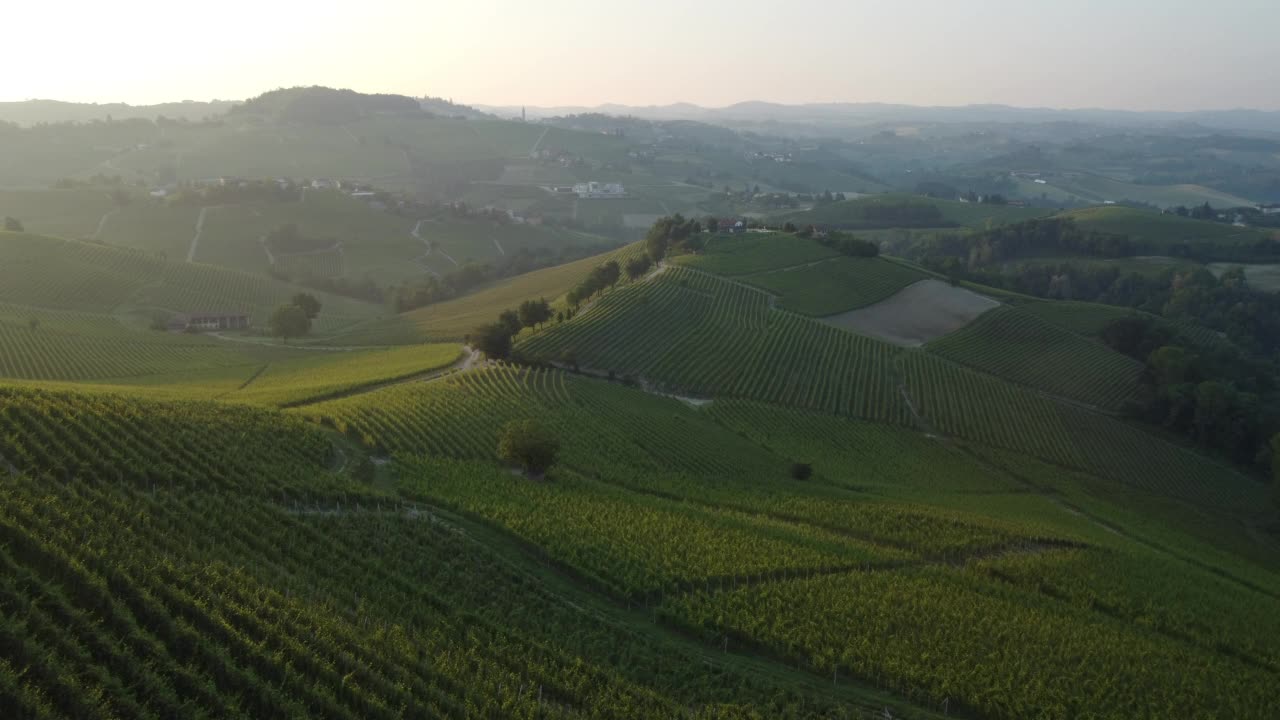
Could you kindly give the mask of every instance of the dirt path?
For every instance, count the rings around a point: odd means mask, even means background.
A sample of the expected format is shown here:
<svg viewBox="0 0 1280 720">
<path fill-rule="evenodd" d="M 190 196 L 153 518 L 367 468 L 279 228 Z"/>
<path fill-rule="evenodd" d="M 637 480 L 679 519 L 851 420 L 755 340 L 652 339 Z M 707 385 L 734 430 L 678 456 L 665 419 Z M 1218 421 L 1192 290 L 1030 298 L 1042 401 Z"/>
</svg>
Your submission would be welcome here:
<svg viewBox="0 0 1280 720">
<path fill-rule="evenodd" d="M 543 140 L 550 130 L 550 126 L 546 126 L 534 144 L 531 148 L 529 153 L 531 157 L 536 153 Z"/>
<path fill-rule="evenodd" d="M 495 246 L 501 255 L 505 256 L 507 254 L 503 248 L 496 237 L 493 237 L 492 239 Z"/>
<path fill-rule="evenodd" d="M 186 260 L 189 263 L 193 262 L 203 230 L 204 224 L 208 210 L 213 209 L 219 206 L 202 207 L 196 221 L 195 230 L 195 234 L 192 240 Z"/>
<path fill-rule="evenodd" d="M 98 240 L 109 218 L 119 212 L 120 208 L 115 208 L 104 213 L 90 239 L 95 241 Z"/>
</svg>

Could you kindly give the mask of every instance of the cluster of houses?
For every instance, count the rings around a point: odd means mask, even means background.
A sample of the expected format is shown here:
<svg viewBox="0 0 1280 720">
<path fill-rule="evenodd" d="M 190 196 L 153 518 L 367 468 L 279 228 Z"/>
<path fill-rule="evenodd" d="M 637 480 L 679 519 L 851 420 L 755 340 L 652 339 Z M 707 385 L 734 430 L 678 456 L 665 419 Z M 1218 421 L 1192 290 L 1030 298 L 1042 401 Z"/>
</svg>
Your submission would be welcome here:
<svg viewBox="0 0 1280 720">
<path fill-rule="evenodd" d="M 242 330 L 250 328 L 249 315 L 241 313 L 213 312 L 201 312 L 203 313 L 180 314 L 172 316 L 167 323 L 167 329 L 172 332 L 218 331 L 225 330 Z"/>
<path fill-rule="evenodd" d="M 778 163 L 790 163 L 794 161 L 791 153 L 772 152 L 764 151 L 754 151 L 746 153 L 746 158 L 748 162 L 765 161 L 770 161 Z"/>
</svg>

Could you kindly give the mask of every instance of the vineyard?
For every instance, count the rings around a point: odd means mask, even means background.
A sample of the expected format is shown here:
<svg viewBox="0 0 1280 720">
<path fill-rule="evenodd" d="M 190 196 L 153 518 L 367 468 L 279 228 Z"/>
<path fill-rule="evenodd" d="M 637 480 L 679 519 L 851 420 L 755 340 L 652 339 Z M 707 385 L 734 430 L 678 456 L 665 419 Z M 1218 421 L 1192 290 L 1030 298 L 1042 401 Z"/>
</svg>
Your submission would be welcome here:
<svg viewBox="0 0 1280 720">
<path fill-rule="evenodd" d="M 1020 309 L 1076 334 L 1088 337 L 1097 336 L 1110 322 L 1134 315 L 1136 311 L 1115 306 L 1092 303 L 1065 301 L 1040 301 L 1027 304 Z"/>
<path fill-rule="evenodd" d="M 1059 717 L 1133 718 L 1138 717 L 1264 717 L 1274 707 L 1275 671 L 1251 664 L 1223 649 L 1211 651 L 1055 599 L 1002 586 L 969 569 L 928 568 L 889 572 L 855 572 L 718 592 L 699 592 L 667 601 L 666 612 L 699 623 L 713 636 L 728 632 L 732 641 L 759 642 L 828 676 L 872 677 L 921 703 L 998 718 Z"/>
<path fill-rule="evenodd" d="M 180 372 L 184 373 L 245 364 L 252 362 L 240 349 L 196 336 L 175 336 L 157 333 L 146 336 L 125 331 L 109 334 L 99 332 L 90 334 L 70 333 L 55 327 L 40 326 L 33 330 L 26 322 L 12 324 L 0 318 L 0 377 L 16 379 L 86 381 Z M 114 321 L 108 316 L 101 316 L 103 324 L 113 325 Z"/>
<path fill-rule="evenodd" d="M 929 344 L 929 349 L 945 358 L 977 370 L 995 375 L 1014 383 L 1111 411 L 1117 411 L 1136 394 L 1143 368 L 1141 364 L 1108 348 L 1099 342 L 1086 340 L 1018 308 L 1005 306 L 983 314 L 964 328 Z"/>
<path fill-rule="evenodd" d="M 780 296 L 779 306 L 809 316 L 822 317 L 873 304 L 890 296 L 909 285 L 928 276 L 911 268 L 879 258 L 840 257 L 798 268 L 753 275 L 745 280 Z"/>
<path fill-rule="evenodd" d="M 708 242 L 704 251 L 699 254 L 676 256 L 672 262 L 707 272 L 731 276 L 758 273 L 816 262 L 838 256 L 837 251 L 823 246 L 812 240 L 785 233 L 749 233 L 741 235 L 715 235 Z"/>
<path fill-rule="evenodd" d="M 740 397 L 908 424 L 909 412 L 893 382 L 893 362 L 898 351 L 891 346 L 794 315 L 771 310 L 765 294 L 703 273 L 673 267 L 655 280 L 609 292 L 571 322 L 531 336 L 520 345 L 521 350 L 541 359 L 572 363 L 621 376 L 633 376 L 692 395 Z"/>
<path fill-rule="evenodd" d="M 915 408 L 930 426 L 942 432 L 1038 457 L 1064 467 L 1078 469 L 1102 477 L 1117 480 L 1156 494 L 1171 495 L 1220 507 L 1242 509 L 1261 505 L 1265 491 L 1259 484 L 1210 459 L 1164 441 L 1126 423 L 1079 407 L 1062 403 L 962 367 L 918 353 L 905 354 L 901 368 Z"/>
</svg>

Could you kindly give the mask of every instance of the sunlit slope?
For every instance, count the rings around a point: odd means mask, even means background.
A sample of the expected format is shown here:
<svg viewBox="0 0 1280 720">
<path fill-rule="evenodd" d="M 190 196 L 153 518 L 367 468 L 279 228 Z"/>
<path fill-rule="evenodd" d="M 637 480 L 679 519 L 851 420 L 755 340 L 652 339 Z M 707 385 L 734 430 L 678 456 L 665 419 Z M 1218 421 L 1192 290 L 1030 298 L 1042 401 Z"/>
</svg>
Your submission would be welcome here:
<svg viewBox="0 0 1280 720">
<path fill-rule="evenodd" d="M 323 341 L 325 345 L 392 345 L 437 341 L 460 340 L 481 325 L 494 321 L 502 311 L 516 309 L 522 301 L 533 299 L 545 299 L 553 303 L 585 279 L 592 269 L 613 259 L 624 265 L 628 259 L 640 255 L 643 251 L 639 244 L 632 244 L 619 249 L 558 266 L 534 271 L 499 281 L 490 286 L 455 299 L 438 303 L 396 315 L 359 324 Z"/>
</svg>

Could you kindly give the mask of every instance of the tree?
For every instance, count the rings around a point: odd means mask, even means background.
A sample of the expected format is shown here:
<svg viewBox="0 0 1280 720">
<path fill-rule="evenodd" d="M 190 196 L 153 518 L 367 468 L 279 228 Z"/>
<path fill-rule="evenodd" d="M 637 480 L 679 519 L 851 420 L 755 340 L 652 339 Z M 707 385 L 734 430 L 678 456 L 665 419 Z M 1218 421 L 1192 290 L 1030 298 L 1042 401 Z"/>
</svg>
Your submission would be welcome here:
<svg viewBox="0 0 1280 720">
<path fill-rule="evenodd" d="M 523 326 L 528 327 L 538 326 L 552 317 L 552 312 L 550 307 L 545 298 L 538 300 L 527 300 L 521 303 L 518 311 L 519 319 Z"/>
<path fill-rule="evenodd" d="M 634 280 L 645 274 L 652 265 L 651 261 L 647 255 L 631 259 L 626 266 L 626 274 L 630 280 Z"/>
<path fill-rule="evenodd" d="M 656 224 L 648 233 L 645 243 L 646 253 L 652 262 L 656 264 L 662 261 L 666 254 L 668 246 L 668 239 L 664 228 L 660 229 Z"/>
<path fill-rule="evenodd" d="M 790 474 L 793 479 L 801 481 L 809 479 L 812 474 L 812 466 L 808 463 L 804 463 L 796 462 L 791 465 L 790 470 Z"/>
<path fill-rule="evenodd" d="M 480 327 L 471 334 L 471 343 L 474 348 L 484 353 L 487 358 L 497 360 L 507 359 L 510 355 L 512 347 L 512 334 L 506 324 L 502 322 L 496 322 Z"/>
<path fill-rule="evenodd" d="M 313 320 L 317 317 L 321 307 L 321 303 L 312 295 L 308 293 L 298 293 L 293 296 L 291 302 L 303 310 L 306 314 L 309 320 Z"/>
<path fill-rule="evenodd" d="M 286 341 L 291 337 L 299 337 L 307 334 L 310 329 L 311 321 L 304 309 L 296 305 L 287 304 L 277 307 L 270 317 L 269 324 L 273 335 L 280 337 Z"/>
<path fill-rule="evenodd" d="M 499 314 L 498 323 L 502 325 L 507 329 L 509 337 L 518 334 L 523 327 L 520 317 L 517 311 L 508 309 Z"/>
<path fill-rule="evenodd" d="M 500 434 L 497 452 L 501 460 L 519 466 L 527 474 L 533 476 L 541 476 L 554 464 L 559 450 L 559 442 L 534 420 L 518 420 L 507 423 Z"/>
<path fill-rule="evenodd" d="M 7 215 L 4 219 L 4 230 L 12 232 L 24 232 L 24 225 L 17 219 Z"/>
</svg>

